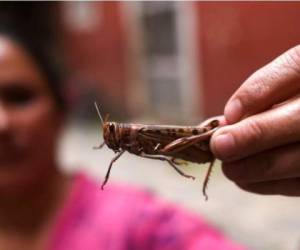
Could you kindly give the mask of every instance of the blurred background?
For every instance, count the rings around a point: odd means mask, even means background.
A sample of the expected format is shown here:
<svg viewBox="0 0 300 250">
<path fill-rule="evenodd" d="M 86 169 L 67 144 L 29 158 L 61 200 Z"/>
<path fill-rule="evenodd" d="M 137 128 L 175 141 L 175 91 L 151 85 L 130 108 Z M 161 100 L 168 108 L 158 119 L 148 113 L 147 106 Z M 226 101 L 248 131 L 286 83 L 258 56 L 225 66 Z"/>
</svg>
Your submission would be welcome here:
<svg viewBox="0 0 300 250">
<path fill-rule="evenodd" d="M 196 124 L 211 116 L 222 114 L 226 101 L 250 74 L 293 46 L 300 43 L 300 3 L 260 2 L 243 3 L 209 2 L 146 2 L 53 2 L 55 12 L 38 18 L 54 23 L 61 50 L 57 56 L 63 58 L 65 80 L 64 87 L 71 113 L 64 131 L 59 154 L 65 171 L 71 172 L 79 170 L 87 173 L 100 182 L 99 186 L 114 153 L 106 148 L 96 151 L 91 148 L 103 141 L 101 128 L 93 104 L 95 100 L 99 103 L 103 115 L 109 113 L 112 120 L 120 122 L 133 122 L 159 124 Z M 205 215 L 207 219 L 235 240 L 253 249 L 275 250 L 279 249 L 292 250 L 300 248 L 300 216 L 300 199 L 275 196 L 271 197 L 255 195 L 240 190 L 222 175 L 218 161 L 214 170 L 208 187 L 209 201 L 205 202 L 201 192 L 202 184 L 207 165 L 190 164 L 185 170 L 198 178 L 194 182 L 181 177 L 165 163 L 143 159 L 133 155 L 125 154 L 115 163 L 110 181 L 129 183 L 142 186 L 154 192 L 165 199 L 179 204 L 196 213 Z M 39 31 L 33 34 L 38 41 L 40 35 Z"/>
</svg>

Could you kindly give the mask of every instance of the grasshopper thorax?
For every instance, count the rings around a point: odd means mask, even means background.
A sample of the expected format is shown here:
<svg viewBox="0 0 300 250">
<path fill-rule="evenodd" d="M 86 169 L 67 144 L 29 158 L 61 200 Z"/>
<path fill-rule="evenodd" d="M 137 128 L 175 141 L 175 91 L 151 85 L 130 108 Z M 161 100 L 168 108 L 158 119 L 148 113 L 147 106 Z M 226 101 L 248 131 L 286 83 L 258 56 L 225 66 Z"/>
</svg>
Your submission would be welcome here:
<svg viewBox="0 0 300 250">
<path fill-rule="evenodd" d="M 114 122 L 105 122 L 103 126 L 103 137 L 105 142 L 107 146 L 113 150 L 113 151 L 118 152 L 120 148 L 120 143 L 119 128 L 119 124 Z"/>
</svg>

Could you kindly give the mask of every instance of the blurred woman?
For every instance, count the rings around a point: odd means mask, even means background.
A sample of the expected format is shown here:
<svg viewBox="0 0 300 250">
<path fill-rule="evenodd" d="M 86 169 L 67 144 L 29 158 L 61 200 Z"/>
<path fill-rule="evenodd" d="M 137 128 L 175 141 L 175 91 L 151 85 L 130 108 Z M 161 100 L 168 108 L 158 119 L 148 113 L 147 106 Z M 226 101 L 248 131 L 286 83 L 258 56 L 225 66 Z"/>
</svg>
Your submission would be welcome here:
<svg viewBox="0 0 300 250">
<path fill-rule="evenodd" d="M 65 113 L 63 98 L 58 87 L 59 76 L 51 65 L 51 58 L 44 54 L 41 46 L 36 46 L 32 38 L 27 40 L 22 36 L 25 32 L 18 33 L 11 29 L 0 29 L 0 243 L 1 249 L 10 250 L 20 249 L 79 250 L 110 250 L 149 249 L 153 250 L 198 249 L 212 250 L 217 249 L 242 249 L 223 237 L 219 232 L 210 226 L 197 216 L 189 214 L 174 206 L 161 201 L 152 196 L 137 189 L 121 186 L 110 186 L 106 188 L 105 192 L 101 192 L 98 184 L 94 183 L 84 175 L 80 174 L 69 176 L 62 174 L 56 160 L 57 143 Z"/>
</svg>

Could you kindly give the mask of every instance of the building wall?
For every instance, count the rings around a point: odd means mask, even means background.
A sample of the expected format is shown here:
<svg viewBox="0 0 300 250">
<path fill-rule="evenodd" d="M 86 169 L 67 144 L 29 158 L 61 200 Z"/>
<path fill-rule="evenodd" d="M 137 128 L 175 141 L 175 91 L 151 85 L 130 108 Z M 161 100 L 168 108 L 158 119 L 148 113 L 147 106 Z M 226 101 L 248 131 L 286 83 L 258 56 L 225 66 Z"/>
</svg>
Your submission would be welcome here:
<svg viewBox="0 0 300 250">
<path fill-rule="evenodd" d="M 72 89 L 83 91 L 90 92 L 90 94 L 95 96 L 104 107 L 105 105 L 105 111 L 111 113 L 115 112 L 121 114 L 126 112 L 126 106 L 124 106 L 127 88 L 128 76 L 127 66 L 128 62 L 126 57 L 127 49 L 126 24 L 121 11 L 121 2 L 67 2 L 61 4 L 62 15 L 62 19 L 64 30 L 64 46 L 67 56 L 68 64 L 72 70 L 72 75 L 69 80 L 70 84 L 78 85 Z M 78 93 L 77 96 L 81 94 L 83 93 Z"/>
<path fill-rule="evenodd" d="M 201 45 L 199 52 L 199 62 L 198 66 L 203 82 L 202 89 L 203 105 L 205 117 L 219 114 L 223 112 L 223 108 L 227 100 L 231 95 L 242 83 L 250 74 L 270 61 L 277 56 L 300 42 L 300 31 L 299 27 L 300 17 L 300 3 L 264 3 L 260 2 L 244 3 L 206 3 L 200 2 L 195 4 L 197 10 L 198 22 L 198 38 Z"/>
<path fill-rule="evenodd" d="M 62 4 L 62 12 L 64 31 L 64 43 L 68 58 L 69 65 L 74 69 L 69 79 L 71 83 L 81 82 L 82 88 L 73 88 L 80 92 L 88 91 L 97 96 L 106 112 L 122 115 L 129 112 L 140 116 L 142 112 L 152 115 L 157 113 L 163 116 L 174 113 L 173 109 L 177 110 L 179 114 L 184 114 L 181 119 L 186 120 L 195 120 L 222 113 L 226 101 L 250 74 L 270 61 L 278 55 L 299 43 L 300 39 L 299 23 L 300 3 L 270 3 L 256 2 L 244 3 L 202 2 L 186 3 L 182 2 L 175 7 L 176 37 L 178 45 L 179 56 L 174 59 L 178 65 L 180 71 L 155 62 L 151 68 L 147 63 L 152 57 L 146 53 L 147 43 L 151 40 L 145 36 L 146 30 L 143 24 L 143 14 L 147 13 L 148 4 L 133 2 L 127 3 L 125 9 L 121 2 L 71 2 Z M 166 101 L 161 105 L 150 92 L 155 86 L 146 76 L 152 76 L 151 69 L 158 67 L 162 72 L 167 74 L 165 67 L 174 75 L 179 74 L 177 81 L 178 85 L 174 84 L 174 93 L 177 85 L 180 94 L 174 103 Z M 159 15 L 164 4 L 152 2 L 151 6 Z M 158 89 L 163 87 L 161 79 L 158 80 L 156 93 L 164 93 Z M 152 43 L 158 46 L 160 40 L 154 34 Z M 193 81 L 197 81 L 199 88 L 194 85 Z M 186 21 L 187 16 L 195 16 Z M 168 102 L 171 107 L 164 107 Z M 131 15 L 137 15 L 134 19 Z M 195 5 L 187 8 L 188 5 Z"/>
</svg>

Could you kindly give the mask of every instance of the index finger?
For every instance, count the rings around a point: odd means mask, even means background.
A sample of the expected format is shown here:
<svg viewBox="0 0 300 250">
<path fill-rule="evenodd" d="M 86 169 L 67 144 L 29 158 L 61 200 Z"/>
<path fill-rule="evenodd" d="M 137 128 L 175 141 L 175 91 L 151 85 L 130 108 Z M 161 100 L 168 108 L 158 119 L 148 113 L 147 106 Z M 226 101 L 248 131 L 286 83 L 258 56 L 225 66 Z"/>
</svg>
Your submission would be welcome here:
<svg viewBox="0 0 300 250">
<path fill-rule="evenodd" d="M 278 57 L 270 63 L 257 71 L 246 80 L 238 90 L 234 93 L 225 106 L 224 112 L 227 122 L 231 124 L 237 122 L 241 119 L 268 109 L 274 105 L 282 102 L 298 93 L 300 90 L 300 44 Z"/>
</svg>

